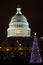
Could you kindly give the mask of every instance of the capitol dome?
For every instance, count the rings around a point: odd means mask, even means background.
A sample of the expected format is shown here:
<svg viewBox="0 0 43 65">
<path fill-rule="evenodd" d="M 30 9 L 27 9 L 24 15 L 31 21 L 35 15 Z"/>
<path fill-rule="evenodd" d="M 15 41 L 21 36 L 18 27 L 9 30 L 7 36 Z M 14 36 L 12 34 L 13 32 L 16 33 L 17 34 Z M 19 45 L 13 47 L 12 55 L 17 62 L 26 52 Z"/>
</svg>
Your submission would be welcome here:
<svg viewBox="0 0 43 65">
<path fill-rule="evenodd" d="M 21 14 L 17 14 L 15 15 L 11 18 L 11 22 L 27 22 L 27 20 L 25 16 Z"/>
<path fill-rule="evenodd" d="M 9 24 L 9 28 L 7 30 L 7 37 L 20 36 L 31 36 L 30 32 L 31 34 L 31 29 L 29 27 L 29 23 L 28 23 L 26 18 L 21 12 L 21 8 L 19 8 L 21 7 L 17 8 L 17 11 L 15 15 L 11 18 L 11 22 Z"/>
</svg>

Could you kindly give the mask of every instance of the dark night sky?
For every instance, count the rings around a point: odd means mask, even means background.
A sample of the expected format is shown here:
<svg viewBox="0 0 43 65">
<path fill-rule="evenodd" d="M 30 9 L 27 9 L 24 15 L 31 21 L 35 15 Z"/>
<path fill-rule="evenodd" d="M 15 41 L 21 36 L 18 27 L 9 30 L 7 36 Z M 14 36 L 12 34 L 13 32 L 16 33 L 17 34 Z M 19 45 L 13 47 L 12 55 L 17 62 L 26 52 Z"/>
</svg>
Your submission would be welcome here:
<svg viewBox="0 0 43 65">
<path fill-rule="evenodd" d="M 6 37 L 7 33 L 7 31 L 8 25 L 10 21 L 12 16 L 15 15 L 16 11 L 16 6 L 17 8 L 18 2 L 21 6 L 23 15 L 25 15 L 30 25 L 31 30 L 32 30 L 31 34 L 33 35 L 34 32 L 37 32 L 37 34 L 39 37 L 43 35 L 43 2 L 40 0 L 41 1 L 37 0 L 0 0 L 0 37 Z"/>
</svg>

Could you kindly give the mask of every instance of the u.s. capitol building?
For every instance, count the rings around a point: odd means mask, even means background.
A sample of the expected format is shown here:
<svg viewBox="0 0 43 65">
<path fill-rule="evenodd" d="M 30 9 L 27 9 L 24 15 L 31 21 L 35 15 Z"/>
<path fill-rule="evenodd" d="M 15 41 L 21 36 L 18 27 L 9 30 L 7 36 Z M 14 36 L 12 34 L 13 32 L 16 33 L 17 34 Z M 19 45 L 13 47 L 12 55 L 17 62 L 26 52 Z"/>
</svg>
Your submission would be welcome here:
<svg viewBox="0 0 43 65">
<path fill-rule="evenodd" d="M 9 23 L 9 27 L 7 29 L 7 34 L 6 38 L 4 38 L 0 40 L 1 44 L 0 47 L 0 51 L 9 52 L 9 53 L 13 51 L 14 52 L 14 56 L 18 56 L 18 55 L 22 56 L 20 55 L 25 56 L 29 56 L 29 50 L 31 50 L 31 40 L 32 42 L 31 35 L 31 27 L 30 29 L 29 24 L 26 18 L 21 12 L 21 8 L 19 7 L 17 7 L 17 11 L 15 15 L 12 17 L 10 22 Z"/>
<path fill-rule="evenodd" d="M 31 35 L 31 29 L 29 27 L 29 23 L 28 23 L 26 18 L 23 14 L 22 16 L 21 9 L 22 8 L 18 7 L 17 10 L 16 14 L 11 18 L 11 22 L 9 24 L 9 28 L 7 30 L 7 37 L 18 37 L 16 36 L 21 37 L 30 37 Z"/>
</svg>

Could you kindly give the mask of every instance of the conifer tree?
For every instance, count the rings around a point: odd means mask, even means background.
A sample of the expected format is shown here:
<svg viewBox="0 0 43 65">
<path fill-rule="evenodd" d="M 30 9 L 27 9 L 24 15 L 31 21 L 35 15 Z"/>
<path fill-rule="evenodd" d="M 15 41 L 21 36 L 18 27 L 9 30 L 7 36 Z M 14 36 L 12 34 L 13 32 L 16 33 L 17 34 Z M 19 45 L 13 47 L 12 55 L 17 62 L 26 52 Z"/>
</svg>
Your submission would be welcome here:
<svg viewBox="0 0 43 65">
<path fill-rule="evenodd" d="M 38 40 L 35 32 L 34 36 L 32 49 L 30 60 L 30 63 L 42 63 L 42 61 L 39 48 L 38 45 Z"/>
</svg>

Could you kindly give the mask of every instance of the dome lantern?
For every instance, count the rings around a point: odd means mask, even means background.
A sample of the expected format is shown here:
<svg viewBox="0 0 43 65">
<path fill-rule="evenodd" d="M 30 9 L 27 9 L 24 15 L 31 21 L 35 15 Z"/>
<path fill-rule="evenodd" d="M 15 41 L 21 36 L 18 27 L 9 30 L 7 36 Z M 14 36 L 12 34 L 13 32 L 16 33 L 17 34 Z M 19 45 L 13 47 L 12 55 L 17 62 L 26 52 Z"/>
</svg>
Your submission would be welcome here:
<svg viewBox="0 0 43 65">
<path fill-rule="evenodd" d="M 15 14 L 22 14 L 21 11 L 20 5 L 18 5 L 17 9 L 17 13 Z"/>
</svg>

